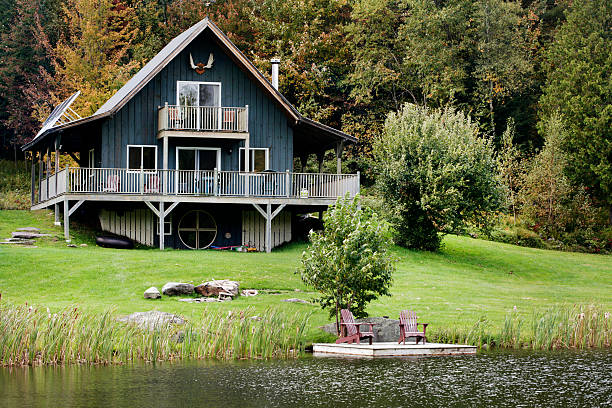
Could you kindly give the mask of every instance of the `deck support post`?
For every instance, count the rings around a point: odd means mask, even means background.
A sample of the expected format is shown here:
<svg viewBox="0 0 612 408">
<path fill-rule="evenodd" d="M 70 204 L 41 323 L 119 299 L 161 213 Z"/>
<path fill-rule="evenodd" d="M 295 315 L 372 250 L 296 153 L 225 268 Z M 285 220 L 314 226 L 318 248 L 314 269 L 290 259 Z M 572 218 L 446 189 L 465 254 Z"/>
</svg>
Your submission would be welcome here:
<svg viewBox="0 0 612 408">
<path fill-rule="evenodd" d="M 272 204 L 268 203 L 266 206 L 266 211 L 263 210 L 258 204 L 252 203 L 253 207 L 263 216 L 266 222 L 265 233 L 265 252 L 270 253 L 272 249 L 271 230 L 271 225 L 272 221 L 282 210 L 287 204 L 282 204 L 277 207 L 273 212 L 272 209 Z"/>
<path fill-rule="evenodd" d="M 162 191 L 164 195 L 166 195 L 168 190 L 167 186 L 168 180 L 168 137 L 164 135 L 163 140 L 163 175 L 162 179 L 163 187 Z"/>
<path fill-rule="evenodd" d="M 66 199 L 64 199 L 63 208 L 64 229 L 64 234 L 66 242 L 70 242 L 69 229 L 69 201 L 66 197 Z"/>
<path fill-rule="evenodd" d="M 42 188 L 43 170 L 43 159 L 44 161 L 43 153 L 43 149 L 39 150 L 39 158 L 38 185 L 38 202 L 42 202 L 42 196 L 41 192 Z"/>
<path fill-rule="evenodd" d="M 172 211 L 179 203 L 178 201 L 173 203 L 165 210 L 165 202 L 161 201 L 159 203 L 159 209 L 154 206 L 150 201 L 144 201 L 144 202 L 158 218 L 159 222 L 159 230 L 160 234 L 159 242 L 160 250 L 165 250 L 165 229 L 164 227 L 165 217 L 171 213 Z"/>
<path fill-rule="evenodd" d="M 164 225 L 165 217 L 164 206 L 165 204 L 162 200 L 159 204 L 159 246 L 162 251 L 165 249 L 165 234 Z"/>
<path fill-rule="evenodd" d="M 48 146 L 46 152 L 45 174 L 46 182 L 47 190 L 46 188 L 47 195 L 46 199 L 48 200 L 50 197 L 49 179 L 51 171 L 51 151 L 50 146 Z"/>
<path fill-rule="evenodd" d="M 245 139 L 245 157 L 244 161 L 245 179 L 244 187 L 245 187 L 244 195 L 247 197 L 249 196 L 249 192 L 250 190 L 249 185 L 250 179 L 249 174 L 250 176 L 250 136 Z"/>
<path fill-rule="evenodd" d="M 31 174 L 31 205 L 34 206 L 35 202 L 35 189 L 36 175 L 35 171 L 36 167 L 35 166 L 35 162 L 36 154 L 34 150 L 32 150 L 31 155 L 32 153 Z"/>
<path fill-rule="evenodd" d="M 342 141 L 337 143 L 336 147 L 337 165 L 337 174 L 342 174 L 342 155 L 344 148 L 344 141 Z"/>
<path fill-rule="evenodd" d="M 61 225 L 60 220 L 59 208 L 59 204 L 57 201 L 54 205 L 54 213 L 55 215 L 54 224 L 57 226 Z"/>
<path fill-rule="evenodd" d="M 324 151 L 322 152 L 317 153 L 318 168 L 318 172 L 319 174 L 323 173 L 323 164 L 324 156 L 325 152 Z"/>
<path fill-rule="evenodd" d="M 272 216 L 271 205 L 269 202 L 266 206 L 266 222 L 265 241 L 266 253 L 270 253 L 271 251 L 271 226 Z"/>
</svg>

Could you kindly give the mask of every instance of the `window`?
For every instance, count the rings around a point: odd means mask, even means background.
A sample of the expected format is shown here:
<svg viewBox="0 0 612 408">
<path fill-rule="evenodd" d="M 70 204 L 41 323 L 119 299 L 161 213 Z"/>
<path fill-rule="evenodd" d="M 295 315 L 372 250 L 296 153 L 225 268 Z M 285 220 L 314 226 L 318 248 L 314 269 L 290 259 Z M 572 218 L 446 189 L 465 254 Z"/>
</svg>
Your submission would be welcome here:
<svg viewBox="0 0 612 408">
<path fill-rule="evenodd" d="M 94 168 L 95 166 L 95 158 L 94 149 L 90 149 L 88 153 L 88 167 L 90 168 Z"/>
<path fill-rule="evenodd" d="M 172 220 L 171 217 L 169 221 L 164 221 L 164 235 L 172 235 Z M 156 234 L 159 235 L 160 235 L 159 228 L 159 222 L 157 222 L 155 223 L 156 227 Z"/>
<path fill-rule="evenodd" d="M 153 145 L 127 145 L 127 157 L 128 169 L 133 171 L 142 169 L 149 170 L 156 170 L 157 166 L 157 146 Z"/>
<path fill-rule="evenodd" d="M 183 106 L 221 106 L 221 83 L 212 82 L 177 81 L 177 104 Z"/>
<path fill-rule="evenodd" d="M 260 172 L 269 169 L 269 148 L 249 148 L 250 155 L 249 172 Z M 239 167 L 240 171 L 245 172 L 245 154 L 246 148 L 240 148 L 240 160 Z"/>
</svg>

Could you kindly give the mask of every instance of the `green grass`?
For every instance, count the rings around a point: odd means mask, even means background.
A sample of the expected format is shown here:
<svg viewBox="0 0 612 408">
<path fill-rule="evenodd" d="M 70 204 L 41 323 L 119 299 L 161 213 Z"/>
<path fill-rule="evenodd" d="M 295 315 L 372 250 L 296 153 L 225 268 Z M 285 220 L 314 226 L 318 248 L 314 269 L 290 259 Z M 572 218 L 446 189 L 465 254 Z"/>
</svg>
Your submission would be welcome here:
<svg viewBox="0 0 612 408">
<path fill-rule="evenodd" d="M 0 290 L 3 302 L 36 305 L 57 310 L 75 304 L 87 312 L 101 312 L 112 308 L 117 315 L 154 309 L 180 314 L 190 320 L 202 320 L 203 310 L 233 310 L 250 307 L 257 313 L 278 305 L 288 312 L 313 312 L 307 334 L 313 340 L 324 339 L 316 327 L 329 321 L 327 314 L 313 305 L 291 304 L 280 301 L 292 297 L 311 299 L 317 294 L 308 291 L 295 273 L 304 244 L 291 244 L 270 254 L 168 250 L 163 253 L 155 249 L 119 250 L 98 248 L 92 245 L 91 236 L 82 231 L 76 231 L 73 243 L 88 243 L 87 247 L 68 248 L 63 240 L 60 228 L 53 225 L 53 217 L 46 212 L 0 211 L 0 237 L 8 237 L 11 231 L 20 226 L 40 226 L 55 235 L 38 243 L 38 248 L 0 247 Z M 519 314 L 527 316 L 555 305 L 595 304 L 607 311 L 612 311 L 612 256 L 539 250 L 457 236 L 446 236 L 443 249 L 437 254 L 395 248 L 394 253 L 399 258 L 391 296 L 380 299 L 368 307 L 370 315 L 396 317 L 401 309 L 416 310 L 422 321 L 430 323 L 430 331 L 469 330 L 484 315 L 493 331 L 502 331 L 506 314 L 516 306 Z M 248 298 L 240 297 L 232 302 L 207 304 L 188 304 L 169 297 L 154 301 L 142 299 L 143 291 L 151 285 L 160 288 L 168 281 L 198 282 L 213 279 L 230 278 L 240 282 L 241 287 L 277 292 Z"/>
</svg>

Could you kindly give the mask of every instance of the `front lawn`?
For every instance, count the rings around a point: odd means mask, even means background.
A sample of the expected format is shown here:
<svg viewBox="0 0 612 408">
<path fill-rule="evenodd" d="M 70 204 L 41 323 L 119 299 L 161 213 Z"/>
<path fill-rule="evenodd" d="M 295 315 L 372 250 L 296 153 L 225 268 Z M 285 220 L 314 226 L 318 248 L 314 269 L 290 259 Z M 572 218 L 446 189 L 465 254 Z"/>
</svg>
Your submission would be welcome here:
<svg viewBox="0 0 612 408">
<path fill-rule="evenodd" d="M 316 295 L 308 290 L 295 272 L 306 244 L 291 244 L 270 254 L 205 251 L 190 251 L 146 249 L 118 250 L 95 247 L 87 234 L 77 231 L 72 243 L 87 243 L 86 247 L 68 248 L 62 238 L 62 228 L 53 225 L 53 218 L 45 211 L 0 211 L 0 238 L 8 237 L 16 227 L 39 226 L 55 235 L 37 242 L 37 248 L 0 246 L 0 291 L 3 302 L 34 305 L 56 309 L 76 304 L 91 312 L 113 308 L 119 314 L 155 309 L 180 314 L 191 319 L 198 319 L 207 308 L 225 310 L 249 307 L 262 310 L 270 306 L 278 306 L 291 310 L 312 311 L 311 338 L 318 337 L 316 327 L 328 321 L 327 314 L 316 306 L 281 302 L 289 298 L 310 299 Z M 470 327 L 483 315 L 497 328 L 502 325 L 506 312 L 515 306 L 525 314 L 557 304 L 595 303 L 612 310 L 612 256 L 562 252 L 533 249 L 457 236 L 446 236 L 443 250 L 437 253 L 418 252 L 395 248 L 394 253 L 399 259 L 392 289 L 392 295 L 372 303 L 368 309 L 371 315 L 387 315 L 395 318 L 400 310 L 405 308 L 416 310 L 421 319 L 431 324 L 430 328 Z M 142 299 L 142 293 L 150 286 L 160 287 L 171 280 L 197 283 L 213 279 L 227 278 L 239 281 L 242 288 L 263 290 L 264 294 L 254 297 L 242 297 L 227 303 L 188 304 L 169 297 L 154 301 Z"/>
</svg>

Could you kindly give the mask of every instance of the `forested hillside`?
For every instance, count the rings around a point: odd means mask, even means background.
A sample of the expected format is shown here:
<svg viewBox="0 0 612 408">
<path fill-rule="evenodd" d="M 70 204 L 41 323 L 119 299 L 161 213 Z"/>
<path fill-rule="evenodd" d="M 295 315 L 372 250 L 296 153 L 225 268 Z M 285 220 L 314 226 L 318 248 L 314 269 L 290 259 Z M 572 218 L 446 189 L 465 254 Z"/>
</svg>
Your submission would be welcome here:
<svg viewBox="0 0 612 408">
<path fill-rule="evenodd" d="M 612 223 L 612 7 L 609 0 L 305 0 L 2 0 L 0 36 L 0 158 L 22 157 L 18 146 L 31 139 L 52 107 L 78 89 L 83 93 L 73 107 L 83 116 L 91 114 L 174 36 L 208 15 L 266 76 L 270 73 L 270 58 L 280 57 L 280 90 L 304 115 L 359 137 L 359 143 L 348 150 L 348 171 L 361 171 L 364 186 L 374 185 L 376 170 L 372 163 L 372 148 L 383 133 L 386 116 L 409 103 L 430 109 L 453 108 L 470 117 L 477 126 L 478 134 L 491 142 L 500 164 L 499 176 L 506 189 L 506 213 L 511 214 L 514 227 L 519 213 L 529 220 L 527 227 L 548 239 L 576 229 L 593 230 Z M 599 241 L 595 246 L 611 245 L 597 233 Z"/>
</svg>

